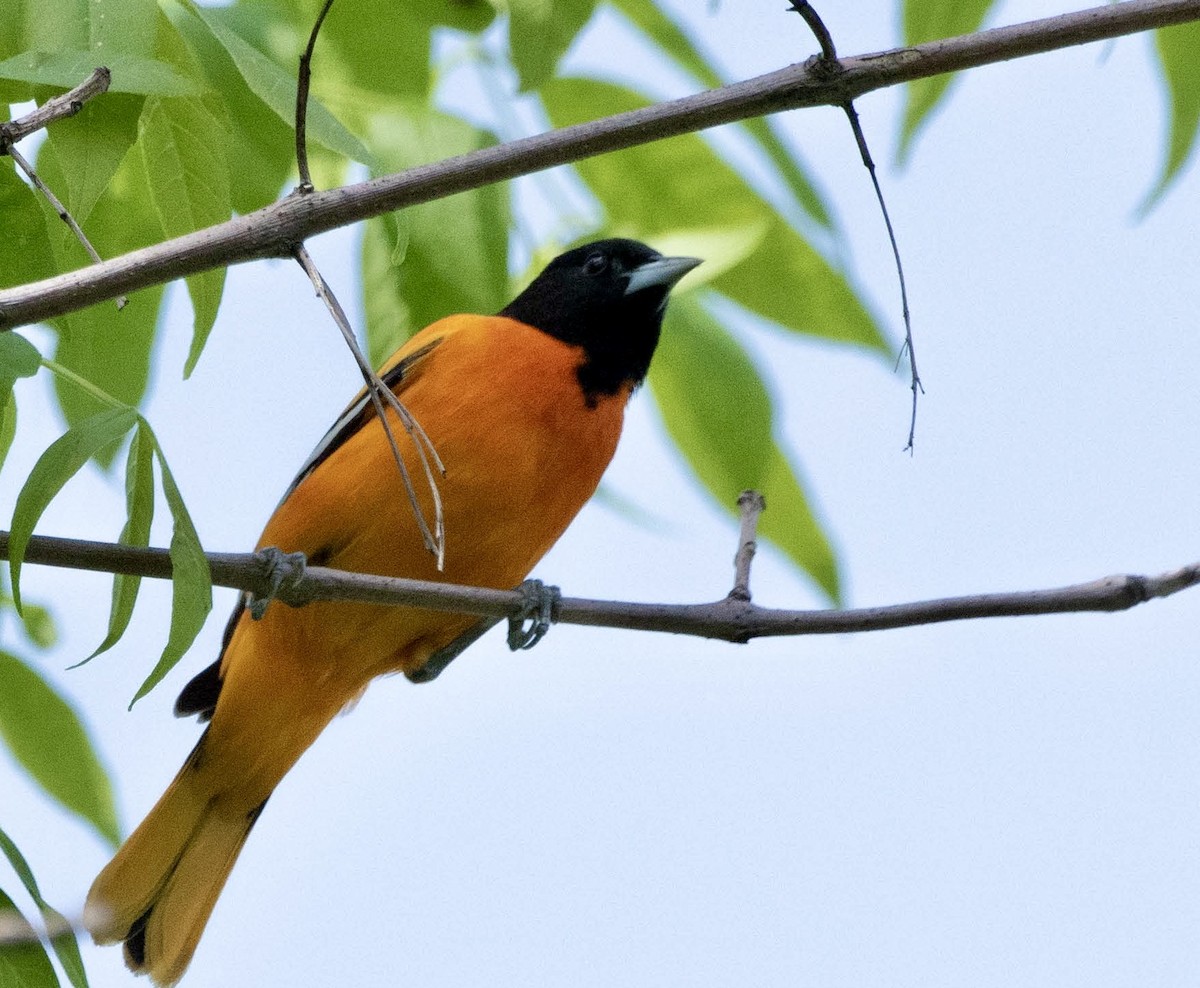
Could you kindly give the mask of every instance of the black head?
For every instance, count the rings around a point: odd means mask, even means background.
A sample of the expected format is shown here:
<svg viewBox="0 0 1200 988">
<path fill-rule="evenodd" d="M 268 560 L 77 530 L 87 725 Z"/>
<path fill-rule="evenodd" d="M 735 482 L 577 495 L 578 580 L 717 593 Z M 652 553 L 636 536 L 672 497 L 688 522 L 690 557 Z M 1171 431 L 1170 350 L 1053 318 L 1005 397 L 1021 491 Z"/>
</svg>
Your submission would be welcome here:
<svg viewBox="0 0 1200 988">
<path fill-rule="evenodd" d="M 526 289 L 500 313 L 534 327 L 566 343 L 581 347 L 585 357 L 576 374 L 588 399 L 616 393 L 625 383 L 638 384 L 645 377 L 659 337 L 668 294 L 675 283 L 701 261 L 686 257 L 665 257 L 640 242 L 627 239 L 606 239 L 577 248 L 556 257 Z"/>
</svg>

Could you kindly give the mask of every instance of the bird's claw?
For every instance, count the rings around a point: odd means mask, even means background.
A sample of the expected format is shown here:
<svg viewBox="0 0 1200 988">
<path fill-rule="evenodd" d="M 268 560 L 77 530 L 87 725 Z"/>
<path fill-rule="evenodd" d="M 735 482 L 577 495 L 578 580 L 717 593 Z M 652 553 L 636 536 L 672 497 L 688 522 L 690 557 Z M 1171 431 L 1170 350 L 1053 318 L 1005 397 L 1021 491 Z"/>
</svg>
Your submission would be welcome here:
<svg viewBox="0 0 1200 988">
<path fill-rule="evenodd" d="M 538 579 L 530 579 L 523 582 L 516 590 L 522 597 L 521 608 L 517 614 L 509 618 L 507 642 L 511 650 L 528 650 L 538 643 L 557 619 L 557 611 L 561 598 L 561 590 L 555 586 L 548 586 Z"/>
<path fill-rule="evenodd" d="M 268 591 L 262 595 L 251 593 L 248 606 L 253 620 L 260 620 L 264 615 L 270 602 L 275 599 L 281 589 L 293 586 L 301 580 L 305 574 L 307 562 L 305 554 L 301 552 L 285 553 L 277 547 L 267 547 L 256 553 L 264 571 L 268 584 Z"/>
</svg>

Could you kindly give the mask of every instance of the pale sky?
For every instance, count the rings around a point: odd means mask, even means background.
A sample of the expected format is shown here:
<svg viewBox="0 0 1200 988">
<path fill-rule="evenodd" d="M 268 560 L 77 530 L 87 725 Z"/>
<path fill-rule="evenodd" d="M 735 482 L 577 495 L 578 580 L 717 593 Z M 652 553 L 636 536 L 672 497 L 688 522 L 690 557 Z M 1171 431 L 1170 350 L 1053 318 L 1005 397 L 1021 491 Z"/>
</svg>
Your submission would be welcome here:
<svg viewBox="0 0 1200 988">
<path fill-rule="evenodd" d="M 1200 963 L 1199 592 L 1122 613 L 981 621 L 881 633 L 731 645 L 671 636 L 557 626 L 534 652 L 511 655 L 495 632 L 427 687 L 388 679 L 329 729 L 275 793 L 231 877 L 183 985 L 529 986 L 1036 986 L 1194 985 Z M 1075 583 L 1118 572 L 1157 573 L 1200 559 L 1197 412 L 1200 190 L 1193 167 L 1145 221 L 1133 215 L 1159 168 L 1166 116 L 1145 37 L 1007 63 L 969 74 L 921 138 L 907 170 L 881 169 L 905 261 L 924 382 L 915 456 L 900 453 L 907 432 L 908 380 L 882 361 L 746 324 L 741 337 L 768 375 L 783 436 L 839 546 L 850 606 Z M 148 410 L 208 549 L 248 550 L 288 480 L 357 385 L 356 370 L 298 269 L 281 262 L 233 269 L 220 319 L 192 381 L 179 383 L 191 322 L 182 291 L 174 290 Z M 196 725 L 170 716 L 177 689 L 214 657 L 233 594 L 222 590 L 203 636 L 165 685 L 126 714 L 125 706 L 166 641 L 169 587 L 147 584 L 127 638 L 86 668 L 64 672 L 103 637 L 109 590 L 103 577 L 28 567 L 24 596 L 52 603 L 64 640 L 44 667 L 83 712 L 115 781 L 123 827 L 139 821 L 195 743 Z M 729 590 L 735 533 L 666 447 L 650 396 L 637 395 L 607 484 L 665 522 L 651 530 L 593 503 L 535 573 L 575 596 L 703 602 Z M 896 279 L 871 190 L 839 111 L 789 113 L 783 122 L 839 213 L 856 281 L 899 338 Z M 24 850 L 52 904 L 74 914 L 109 852 L 86 827 L 58 812 L 0 756 L 0 823 Z M 783 4 L 724 4 L 689 15 L 735 78 L 804 59 L 814 46 Z M 75 480 L 43 519 L 46 533 L 112 540 L 123 522 L 120 478 Z M 14 484 L 61 428 L 40 380 L 17 385 L 23 428 L 0 485 L 0 517 L 10 518 Z M 892 5 L 878 0 L 826 15 L 844 55 L 888 48 L 898 41 Z M 754 563 L 757 601 L 792 608 L 819 604 L 806 582 L 768 548 Z M 645 63 L 608 22 L 572 59 L 637 78 Z M 900 93 L 864 96 L 858 106 L 879 162 L 892 160 Z M 356 230 L 314 240 L 311 252 L 356 310 L 350 270 Z M 93 988 L 133 985 L 116 949 L 83 951 Z M 992 23 L 1009 23 L 1068 8 L 1031 2 L 1003 4 Z"/>
</svg>

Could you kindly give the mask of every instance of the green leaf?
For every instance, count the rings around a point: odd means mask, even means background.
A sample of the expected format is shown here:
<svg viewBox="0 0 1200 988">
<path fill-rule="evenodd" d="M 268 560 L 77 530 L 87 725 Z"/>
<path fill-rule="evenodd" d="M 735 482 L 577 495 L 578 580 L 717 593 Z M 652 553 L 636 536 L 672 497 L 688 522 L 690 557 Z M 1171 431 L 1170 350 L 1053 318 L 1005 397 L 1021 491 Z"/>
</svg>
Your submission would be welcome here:
<svg viewBox="0 0 1200 988">
<path fill-rule="evenodd" d="M 176 4 L 164 0 L 165 16 L 169 15 L 168 27 L 159 33 L 166 57 L 180 60 L 193 58 L 199 63 L 211 89 L 224 100 L 230 128 L 226 151 L 231 182 L 231 195 L 234 207 L 240 213 L 248 213 L 276 199 L 293 165 L 294 142 L 290 118 L 287 123 L 251 91 L 230 56 L 214 37 L 205 23 Z"/>
<path fill-rule="evenodd" d="M 38 940 L 32 938 L 27 942 L 0 945 L 0 984 L 6 988 L 58 988 L 59 984 L 46 950 Z M 0 917 L 20 931 L 27 930 L 31 937 L 35 934 L 32 927 L 24 918 L 13 901 L 4 891 L 0 889 Z"/>
<path fill-rule="evenodd" d="M 186 7 L 202 21 L 233 60 L 249 88 L 290 127 L 294 123 L 297 86 L 294 70 L 282 68 L 224 24 L 218 12 L 200 6 L 189 0 Z M 318 102 L 310 98 L 308 109 L 307 126 L 309 137 L 326 148 L 356 161 L 371 164 L 372 158 L 365 146 Z"/>
<path fill-rule="evenodd" d="M 520 88 L 524 91 L 536 89 L 553 76 L 558 64 L 576 37 L 592 16 L 597 0 L 510 0 L 509 34 L 511 58 L 520 80 Z"/>
<path fill-rule="evenodd" d="M 430 91 L 431 23 L 423 9 L 436 7 L 430 0 L 357 0 L 352 8 L 334 7 L 324 22 L 315 55 L 314 88 L 339 109 L 338 118 L 362 117 L 355 112 L 355 97 L 363 92 L 385 94 L 391 98 L 415 98 L 424 102 Z M 279 13 L 265 7 L 251 21 L 252 9 L 229 8 L 225 13 L 226 22 L 283 64 L 295 64 L 310 32 L 323 0 L 308 0 L 290 7 L 294 28 L 288 50 L 278 41 L 270 47 L 272 40 L 280 38 Z M 362 24 L 371 24 L 370 43 L 364 43 Z M 481 6 L 476 4 L 459 4 L 460 9 Z"/>
<path fill-rule="evenodd" d="M 105 0 L 87 0 L 86 13 L 89 24 L 89 48 L 104 55 L 123 56 L 128 55 L 149 56 L 153 53 L 155 44 L 157 0 L 122 0 L 117 5 Z"/>
<path fill-rule="evenodd" d="M 232 213 L 228 165 L 225 149 L 229 130 L 207 107 L 204 100 L 196 98 L 154 98 L 147 101 L 139 125 L 139 140 L 153 204 L 166 237 L 174 238 L 229 219 Z M 191 375 L 214 323 L 225 283 L 224 268 L 188 276 L 187 283 L 194 314 L 193 337 L 183 376 Z"/>
<path fill-rule="evenodd" d="M 119 539 L 119 544 L 140 547 L 148 546 L 154 510 L 154 438 L 145 422 L 140 418 L 129 449 L 126 466 L 126 492 L 127 520 Z M 114 574 L 109 624 L 106 636 L 101 644 L 82 662 L 86 662 L 112 647 L 123 635 L 129 624 L 140 587 L 141 577 L 134 575 Z"/>
<path fill-rule="evenodd" d="M 436 319 L 453 312 L 495 312 L 506 304 L 509 289 L 507 263 L 509 203 L 506 187 L 498 184 L 412 207 L 397 216 L 369 221 L 363 239 L 363 300 L 371 359 L 379 363 L 411 334 Z M 492 135 L 438 111 L 414 107 L 408 112 L 377 114 L 371 140 L 384 167 L 394 171 L 494 144 Z"/>
<path fill-rule="evenodd" d="M 0 391 L 0 470 L 2 468 L 15 436 L 17 416 L 15 397 L 10 392 L 4 393 Z"/>
<path fill-rule="evenodd" d="M 22 854 L 8 835 L 0 828 L 0 847 L 41 913 L 47 930 L 61 929 L 65 932 L 54 934 L 49 940 L 71 983 L 76 988 L 87 988 L 88 983 L 74 934 L 64 916 L 48 904 L 42 896 L 32 872 Z M 0 981 L 7 986 L 9 982 Z"/>
<path fill-rule="evenodd" d="M 163 293 L 161 284 L 130 294 L 128 304 L 121 310 L 110 300 L 53 320 L 60 333 L 54 359 L 115 399 L 131 406 L 141 403 L 148 386 L 152 350 Z M 94 207 L 87 230 L 101 256 L 113 256 L 161 241 L 161 226 L 152 206 L 142 155 L 136 145 L 129 151 L 109 186 Z M 55 393 L 68 424 L 80 423 L 106 406 L 94 396 L 66 379 L 55 377 Z M 55 224 L 51 238 L 60 267 L 65 270 L 86 264 L 86 255 L 50 210 L 46 221 Z M 51 185 L 62 179 L 57 154 L 47 141 L 39 158 L 39 167 Z M 97 460 L 103 467 L 111 464 L 116 448 L 99 449 Z"/>
<path fill-rule="evenodd" d="M 674 21 L 652 0 L 612 0 L 614 6 L 662 52 L 672 58 L 677 65 L 706 87 L 717 88 L 725 81 L 713 67 L 707 57 L 678 24 Z M 832 215 L 795 152 L 788 149 L 779 135 L 773 118 L 754 117 L 742 122 L 741 126 L 767 155 L 791 192 L 797 205 L 811 218 L 828 230 L 834 227 Z"/>
<path fill-rule="evenodd" d="M 90 21 L 88 0 L 32 0 L 27 4 L 17 5 L 26 7 L 24 20 L 25 28 L 25 42 L 22 48 L 49 52 L 68 49 L 86 50 L 90 43 Z"/>
<path fill-rule="evenodd" d="M 911 45 L 974 32 L 978 30 L 995 0 L 903 0 L 903 22 L 904 44 Z M 915 136 L 943 97 L 957 74 L 942 74 L 934 77 L 911 81 L 905 88 L 905 102 L 897 158 L 901 164 L 905 162 L 912 149 Z"/>
<path fill-rule="evenodd" d="M 89 217 L 100 196 L 107 190 L 137 136 L 137 121 L 144 98 L 113 94 L 86 103 L 80 113 L 56 124 L 47 131 L 47 143 L 39 154 L 38 165 L 40 171 L 46 167 L 46 158 L 52 156 L 65 181 L 57 186 L 76 221 L 94 238 L 95 233 L 88 224 Z M 59 220 L 55 231 L 63 238 L 71 236 Z"/>
<path fill-rule="evenodd" d="M 0 238 L 0 288 L 23 284 L 51 276 L 56 272 L 39 198 L 17 174 L 10 157 L 0 158 L 0 214 L 3 218 L 3 234 Z"/>
<path fill-rule="evenodd" d="M 6 3 L 0 5 L 0 59 L 7 59 L 24 47 L 24 37 L 23 10 L 18 4 Z"/>
<path fill-rule="evenodd" d="M 604 206 L 612 231 L 656 242 L 657 236 L 689 229 L 764 230 L 756 248 L 738 264 L 713 278 L 712 285 L 743 307 L 796 332 L 888 352 L 889 347 L 874 319 L 847 281 L 703 140 L 692 134 L 578 162 L 575 166 Z M 649 105 L 644 97 L 617 86 L 592 80 L 557 78 L 540 91 L 554 126 L 563 126 Z"/>
<path fill-rule="evenodd" d="M 63 806 L 89 823 L 112 845 L 119 843 L 119 832 L 110 783 L 78 714 L 37 671 L 16 656 L 0 650 L 0 734 L 17 761 L 46 792 Z"/>
<path fill-rule="evenodd" d="M 196 82 L 179 74 L 169 65 L 151 58 L 125 54 L 109 50 L 102 55 L 95 51 L 75 50 L 36 51 L 31 49 L 0 62 L 0 78 L 67 89 L 79 84 L 102 64 L 111 70 L 112 76 L 108 93 L 154 94 L 171 96 L 194 95 L 200 91 Z M 114 4 L 111 9 L 120 9 L 123 4 Z"/>
<path fill-rule="evenodd" d="M 1154 187 L 1147 195 L 1140 208 L 1143 215 L 1152 208 L 1178 175 L 1194 150 L 1200 117 L 1200 23 L 1190 23 L 1158 30 L 1156 34 L 1156 49 L 1163 71 L 1163 80 L 1170 106 L 1171 124 L 1162 171 Z"/>
<path fill-rule="evenodd" d="M 833 268 L 812 246 L 802 239 L 777 215 L 770 221 L 759 248 L 742 263 L 713 279 L 712 286 L 747 309 L 793 331 L 834 341 L 866 347 L 884 354 L 894 353 L 894 349 L 883 335 L 874 318 L 845 276 Z"/>
<path fill-rule="evenodd" d="M 58 642 L 58 632 L 53 618 L 49 611 L 44 607 L 25 602 L 22 610 L 21 617 L 24 630 L 27 637 L 34 646 L 42 650 L 50 649 Z"/>
<path fill-rule="evenodd" d="M 668 231 L 655 235 L 655 247 L 666 256 L 695 256 L 703 259 L 703 265 L 688 275 L 687 288 L 693 290 L 702 284 L 710 284 L 721 275 L 739 265 L 757 250 L 767 232 L 768 223 L 757 222 L 746 226 L 719 227 Z"/>
<path fill-rule="evenodd" d="M 743 489 L 762 491 L 769 505 L 760 522 L 760 532 L 807 573 L 834 604 L 840 600 L 839 576 L 832 547 L 810 509 L 808 497 L 774 437 L 771 402 L 760 374 L 741 345 L 705 311 L 696 299 L 686 294 L 674 299 L 668 309 L 667 322 L 648 380 L 668 432 L 701 482 L 724 512 L 736 514 L 737 497 Z"/>
<path fill-rule="evenodd" d="M 45 451 L 38 460 L 17 497 L 9 541 L 10 569 L 14 602 L 20 611 L 19 575 L 28 541 L 44 510 L 69 479 L 77 473 L 98 450 L 115 443 L 127 434 L 137 420 L 136 412 L 131 408 L 122 407 L 105 410 L 71 428 Z"/>
<path fill-rule="evenodd" d="M 158 661 L 131 701 L 130 707 L 157 685 L 182 657 L 198 635 L 212 606 L 212 586 L 209 566 L 193 524 L 161 449 L 155 444 L 155 454 L 159 463 L 164 493 L 173 518 L 173 532 L 169 550 L 172 563 L 172 613 L 168 641 Z"/>
<path fill-rule="evenodd" d="M 40 369 L 41 356 L 37 348 L 24 337 L 14 331 L 0 332 L 0 388 L 10 388 L 15 379 L 32 376 Z"/>
</svg>

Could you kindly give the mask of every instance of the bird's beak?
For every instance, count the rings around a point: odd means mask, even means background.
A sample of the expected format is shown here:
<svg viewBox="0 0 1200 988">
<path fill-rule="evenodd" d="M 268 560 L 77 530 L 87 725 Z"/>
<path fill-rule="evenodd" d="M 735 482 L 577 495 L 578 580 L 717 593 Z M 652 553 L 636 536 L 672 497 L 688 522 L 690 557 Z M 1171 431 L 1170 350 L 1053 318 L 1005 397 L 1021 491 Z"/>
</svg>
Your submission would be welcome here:
<svg viewBox="0 0 1200 988">
<path fill-rule="evenodd" d="M 642 264 L 631 272 L 624 295 L 628 296 L 652 287 L 658 287 L 668 291 L 687 273 L 702 263 L 701 259 L 690 257 L 660 257 Z"/>
</svg>

